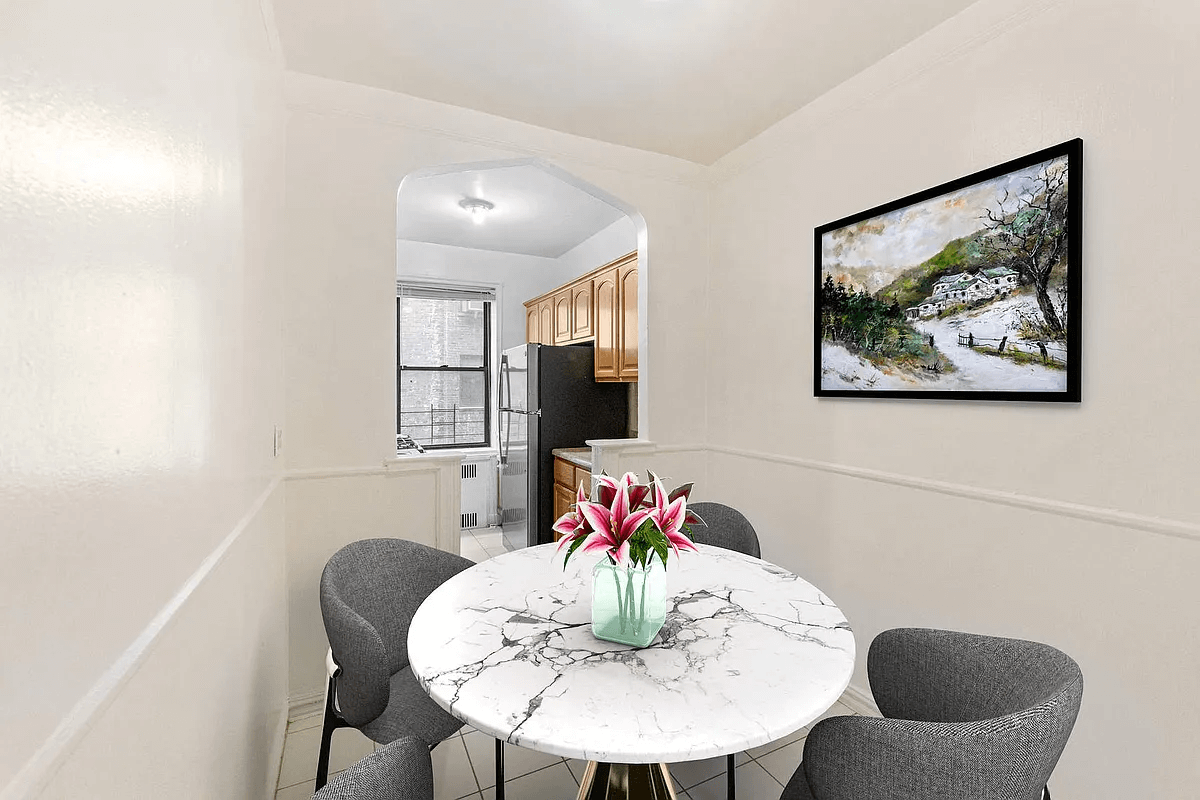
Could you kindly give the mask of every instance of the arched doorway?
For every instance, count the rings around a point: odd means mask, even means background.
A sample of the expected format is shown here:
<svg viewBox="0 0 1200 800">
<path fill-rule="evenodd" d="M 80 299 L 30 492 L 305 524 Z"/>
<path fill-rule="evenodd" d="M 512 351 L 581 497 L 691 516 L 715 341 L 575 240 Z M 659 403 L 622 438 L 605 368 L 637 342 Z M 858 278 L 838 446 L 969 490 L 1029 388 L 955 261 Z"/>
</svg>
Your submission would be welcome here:
<svg viewBox="0 0 1200 800">
<path fill-rule="evenodd" d="M 589 345 L 589 331 L 542 340 L 528 330 L 525 302 L 556 290 L 615 260 L 631 266 L 637 313 L 634 377 L 597 374 L 599 388 L 577 387 L 574 395 L 582 406 L 593 391 L 610 392 L 618 387 L 604 384 L 622 381 L 629 414 L 618 433 L 610 425 L 586 436 L 589 440 L 646 436 L 647 400 L 642 379 L 648 360 L 645 331 L 647 315 L 645 271 L 649 264 L 647 228 L 642 215 L 627 202 L 537 157 L 427 167 L 405 176 L 397 191 L 397 309 L 398 329 L 397 434 L 406 434 L 404 420 L 418 420 L 425 398 L 420 397 L 414 377 L 432 374 L 435 367 L 412 367 L 403 363 L 413 348 L 403 345 L 405 320 L 413 318 L 399 296 L 404 287 L 417 294 L 483 298 L 490 301 L 489 378 L 487 383 L 488 425 L 493 426 L 485 446 L 499 451 L 498 507 L 505 510 L 505 477 L 527 481 L 532 485 L 546 482 L 549 469 L 532 463 L 532 478 L 520 477 L 521 465 L 512 459 L 513 428 L 504 422 L 516 419 L 500 395 L 501 388 L 511 395 L 512 383 L 504 384 L 506 352 L 531 340 L 554 346 L 545 356 L 580 355 L 575 348 Z M 536 512 L 534 498 L 529 499 L 531 541 L 537 541 L 546 512 Z M 435 419 L 430 402 L 428 420 L 406 430 L 446 431 L 445 416 Z M 481 521 L 472 516 L 473 503 L 464 481 L 464 526 L 478 527 Z M 540 447 L 549 439 L 518 429 L 518 439 Z M 444 359 L 440 375 L 478 370 L 478 366 L 458 368 Z M 445 448 L 459 442 L 443 437 L 435 446 Z M 506 511 L 490 523 L 511 523 Z M 593 339 L 599 364 L 600 338 Z M 407 339 L 421 335 L 413 325 Z M 488 469 L 480 456 L 479 469 Z M 505 536 L 510 547 L 517 543 Z"/>
</svg>

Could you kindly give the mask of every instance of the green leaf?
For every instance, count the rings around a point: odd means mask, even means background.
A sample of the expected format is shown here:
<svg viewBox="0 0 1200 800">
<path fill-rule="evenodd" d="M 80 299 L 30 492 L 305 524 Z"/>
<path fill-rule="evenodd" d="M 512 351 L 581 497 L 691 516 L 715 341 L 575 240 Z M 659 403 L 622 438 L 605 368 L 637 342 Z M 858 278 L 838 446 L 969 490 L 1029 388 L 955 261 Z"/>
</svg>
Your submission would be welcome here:
<svg viewBox="0 0 1200 800">
<path fill-rule="evenodd" d="M 669 553 L 669 544 L 665 536 L 660 534 L 653 542 L 653 548 L 660 558 L 663 564 L 666 569 Z"/>
<path fill-rule="evenodd" d="M 642 541 L 635 541 L 634 537 L 630 538 L 630 558 L 632 563 L 636 564 L 640 564 L 644 562 L 646 554 L 646 544 Z"/>
<path fill-rule="evenodd" d="M 567 563 L 577 548 L 579 548 L 587 538 L 586 536 L 581 536 L 573 540 L 569 546 L 563 563 L 565 571 Z"/>
</svg>

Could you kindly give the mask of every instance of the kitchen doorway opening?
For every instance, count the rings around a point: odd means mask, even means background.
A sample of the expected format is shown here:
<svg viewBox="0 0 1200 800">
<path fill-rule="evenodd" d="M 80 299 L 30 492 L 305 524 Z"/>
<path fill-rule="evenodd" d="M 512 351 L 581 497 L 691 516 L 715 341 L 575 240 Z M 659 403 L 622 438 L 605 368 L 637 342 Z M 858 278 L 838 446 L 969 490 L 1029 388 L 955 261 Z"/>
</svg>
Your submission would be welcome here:
<svg viewBox="0 0 1200 800">
<path fill-rule="evenodd" d="M 469 438 L 485 445 L 463 449 L 462 525 L 464 554 L 479 560 L 520 545 L 508 529 L 519 515 L 530 531 L 546 523 L 533 498 L 522 508 L 508 482 L 542 483 L 548 470 L 535 463 L 532 478 L 514 474 L 531 466 L 512 456 L 514 429 L 503 426 L 514 417 L 501 396 L 504 352 L 531 342 L 558 345 L 588 345 L 596 309 L 608 310 L 612 304 L 597 306 L 594 300 L 575 300 L 577 312 L 560 307 L 561 320 L 547 314 L 546 326 L 556 325 L 558 334 L 540 338 L 538 320 L 526 309 L 527 302 L 561 290 L 574 281 L 588 283 L 588 273 L 617 262 L 632 268 L 627 294 L 636 294 L 636 329 L 625 322 L 622 356 L 627 372 L 604 374 L 600 381 L 622 382 L 628 403 L 627 418 L 619 434 L 590 435 L 586 438 L 646 437 L 649 399 L 643 378 L 650 360 L 646 336 L 647 304 L 645 275 L 651 260 L 646 222 L 637 209 L 620 198 L 538 157 L 433 166 L 411 172 L 397 189 L 397 446 L 428 449 L 452 447 L 460 437 L 446 426 L 465 419 L 490 426 L 482 437 L 474 427 Z M 417 318 L 403 306 L 402 287 L 410 294 L 488 297 L 487 314 L 473 314 L 467 303 L 446 313 L 451 324 Z M 469 327 L 473 333 L 469 344 L 459 334 Z M 486 327 L 483 336 L 474 335 L 479 322 Z M 597 365 L 605 358 L 596 342 Z M 485 378 L 474 374 L 487 364 Z M 419 349 L 421 364 L 405 364 L 415 359 Z M 616 290 L 607 282 L 596 286 Z"/>
</svg>

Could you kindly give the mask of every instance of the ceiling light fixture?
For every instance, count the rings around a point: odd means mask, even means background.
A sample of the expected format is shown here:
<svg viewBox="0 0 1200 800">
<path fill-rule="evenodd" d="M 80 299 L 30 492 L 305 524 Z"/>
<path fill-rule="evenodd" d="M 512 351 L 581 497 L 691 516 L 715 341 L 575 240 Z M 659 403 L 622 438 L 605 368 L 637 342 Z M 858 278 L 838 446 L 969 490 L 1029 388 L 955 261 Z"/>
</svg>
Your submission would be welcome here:
<svg viewBox="0 0 1200 800">
<path fill-rule="evenodd" d="M 494 204 L 486 200 L 468 197 L 458 202 L 460 207 L 469 212 L 473 220 L 477 224 L 482 224 L 487 213 L 494 209 Z"/>
</svg>

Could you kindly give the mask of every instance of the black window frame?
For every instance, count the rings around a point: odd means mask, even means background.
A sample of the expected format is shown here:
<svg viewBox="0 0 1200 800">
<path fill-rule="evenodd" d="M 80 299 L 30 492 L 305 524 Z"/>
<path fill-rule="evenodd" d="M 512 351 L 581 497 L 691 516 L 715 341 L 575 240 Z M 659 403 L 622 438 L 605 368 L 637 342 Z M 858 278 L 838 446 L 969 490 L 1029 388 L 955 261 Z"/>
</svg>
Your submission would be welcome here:
<svg viewBox="0 0 1200 800">
<path fill-rule="evenodd" d="M 462 367 L 445 365 L 409 366 L 401 363 L 402 348 L 401 337 L 402 311 L 402 297 L 398 294 L 396 301 L 397 373 L 397 387 L 396 404 L 397 408 L 396 429 L 397 436 L 402 435 L 403 393 L 403 377 L 405 372 L 418 372 L 441 373 L 452 372 L 483 373 L 483 442 L 462 442 L 420 444 L 424 450 L 464 449 L 469 448 L 491 448 L 491 364 L 492 360 L 491 313 L 495 299 L 463 300 L 464 302 L 483 302 L 483 365 L 476 367 Z M 434 422 L 431 414 L 430 425 L 430 439 L 432 440 Z M 446 300 L 451 301 L 456 299 L 447 295 Z"/>
</svg>

